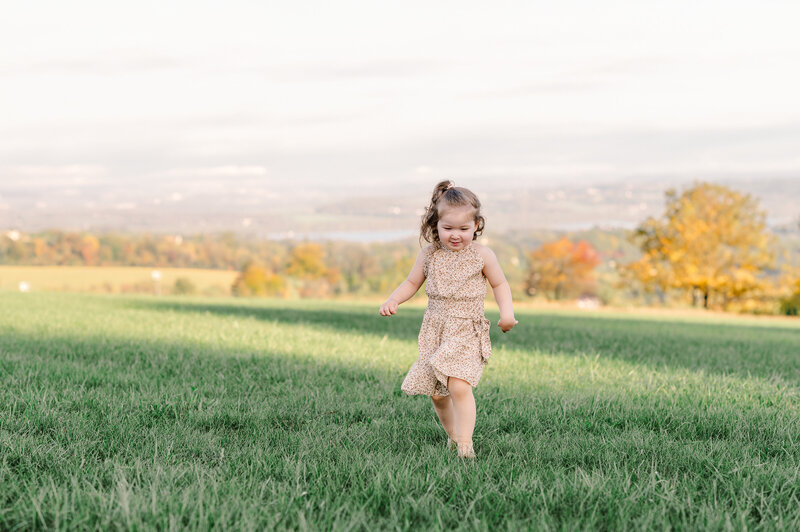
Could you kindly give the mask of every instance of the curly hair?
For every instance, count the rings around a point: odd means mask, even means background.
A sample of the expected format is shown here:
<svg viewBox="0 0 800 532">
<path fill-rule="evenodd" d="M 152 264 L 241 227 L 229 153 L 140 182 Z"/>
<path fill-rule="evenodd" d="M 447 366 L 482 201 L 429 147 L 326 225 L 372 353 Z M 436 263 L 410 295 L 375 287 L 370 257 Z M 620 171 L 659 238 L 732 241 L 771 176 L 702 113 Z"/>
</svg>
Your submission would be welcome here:
<svg viewBox="0 0 800 532">
<path fill-rule="evenodd" d="M 474 209 L 474 220 L 477 224 L 476 230 L 473 235 L 472 241 L 482 234 L 485 224 L 485 220 L 481 213 L 481 203 L 477 196 L 471 191 L 463 187 L 457 187 L 451 180 L 445 180 L 440 182 L 435 186 L 430 203 L 423 214 L 420 232 L 420 239 L 441 246 L 438 233 L 439 209 L 444 204 L 451 207 L 470 206 Z"/>
</svg>

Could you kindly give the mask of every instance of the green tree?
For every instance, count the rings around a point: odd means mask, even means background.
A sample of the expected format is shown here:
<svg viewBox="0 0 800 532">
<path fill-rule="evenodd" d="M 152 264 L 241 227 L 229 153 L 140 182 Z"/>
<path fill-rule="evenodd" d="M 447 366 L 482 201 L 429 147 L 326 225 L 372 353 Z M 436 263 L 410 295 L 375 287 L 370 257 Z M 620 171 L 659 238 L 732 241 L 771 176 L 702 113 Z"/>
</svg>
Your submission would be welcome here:
<svg viewBox="0 0 800 532">
<path fill-rule="evenodd" d="M 190 278 L 184 277 L 177 277 L 172 290 L 172 294 L 177 295 L 193 295 L 197 293 L 197 289 L 195 284 Z"/>
<path fill-rule="evenodd" d="M 779 300 L 779 310 L 781 314 L 795 316 L 800 315 L 800 268 L 796 267 L 786 266 L 784 274 L 779 280 L 779 284 L 778 289 L 780 293 Z"/>
</svg>

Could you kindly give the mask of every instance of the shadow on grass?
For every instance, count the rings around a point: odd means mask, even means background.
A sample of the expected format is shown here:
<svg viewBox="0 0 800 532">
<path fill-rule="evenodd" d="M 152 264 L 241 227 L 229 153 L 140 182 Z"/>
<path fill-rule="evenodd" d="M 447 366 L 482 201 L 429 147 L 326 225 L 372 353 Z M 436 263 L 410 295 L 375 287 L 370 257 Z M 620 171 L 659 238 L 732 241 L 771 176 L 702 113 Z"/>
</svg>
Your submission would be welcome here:
<svg viewBox="0 0 800 532">
<path fill-rule="evenodd" d="M 361 332 L 381 337 L 387 335 L 394 338 L 406 340 L 416 340 L 425 308 L 415 307 L 404 307 L 396 314 L 390 317 L 380 316 L 378 312 L 379 306 L 369 307 L 360 303 L 338 303 L 331 301 L 314 302 L 307 300 L 288 302 L 281 300 L 265 300 L 263 306 L 249 299 L 240 305 L 228 303 L 176 301 L 135 299 L 124 301 L 123 306 L 148 310 L 209 314 L 231 317 L 249 318 L 279 323 L 313 325 L 350 332 Z"/>
<path fill-rule="evenodd" d="M 673 527 L 668 520 L 642 528 L 703 528 L 705 512 L 744 508 L 770 508 L 778 517 L 773 528 L 796 515 L 797 426 L 794 419 L 776 419 L 775 408 L 729 402 L 714 410 L 691 404 L 677 410 L 640 396 L 617 402 L 614 390 L 602 389 L 595 397 L 578 396 L 571 390 L 540 390 L 536 398 L 505 401 L 497 386 L 482 389 L 475 445 L 480 457 L 478 467 L 464 468 L 444 446 L 444 435 L 427 398 L 406 398 L 398 388 L 403 372 L 387 372 L 334 360 L 320 360 L 308 351 L 276 354 L 172 340 L 117 337 L 107 331 L 22 332 L 5 323 L 0 329 L 0 420 L 5 503 L 13 509 L 0 514 L 0 528 L 57 528 L 55 510 L 77 516 L 94 528 L 130 528 L 131 516 L 139 528 L 169 528 L 170 523 L 149 512 L 152 499 L 179 519 L 195 509 L 188 504 L 197 500 L 213 520 L 184 528 L 237 527 L 247 517 L 275 514 L 300 515 L 300 521 L 287 521 L 285 528 L 299 528 L 335 510 L 345 524 L 361 522 L 383 528 L 456 528 L 471 511 L 489 528 L 530 528 L 532 511 L 554 516 L 550 528 L 586 528 L 586 513 L 611 516 L 587 527 L 605 529 L 623 528 L 644 514 L 687 514 L 690 519 Z M 421 312 L 415 309 L 398 321 L 399 329 L 373 330 L 366 311 L 348 310 L 353 319 L 325 310 L 147 302 L 143 308 L 247 316 L 291 324 L 297 320 L 325 327 L 413 338 Z M 533 325 L 522 320 L 519 337 L 509 344 L 570 342 L 587 351 L 611 333 L 587 319 L 536 315 Z M 431 501 L 408 521 L 397 520 L 426 496 Z M 250 521 L 253 529 L 273 528 L 274 520 Z M 547 506 L 532 509 L 528 502 L 541 496 Z M 442 519 L 432 512 L 440 506 L 453 510 Z M 125 499 L 125 515 L 108 513 Z M 658 506 L 674 490 L 674 503 Z M 770 526 L 755 519 L 744 524 Z M 107 307 L 130 305 L 113 300 Z M 623 498 L 631 504 L 619 513 Z"/>
<path fill-rule="evenodd" d="M 4 331 L 0 338 L 0 414 L 3 404 L 15 406 L 22 416 L 9 415 L 3 429 L 38 436 L 66 436 L 58 418 L 76 413 L 78 419 L 91 421 L 103 434 L 96 434 L 100 459 L 107 456 L 107 441 L 116 440 L 121 446 L 144 430 L 168 426 L 177 431 L 193 430 L 231 436 L 241 432 L 268 439 L 290 451 L 284 438 L 275 439 L 270 431 L 302 434 L 317 432 L 317 425 L 369 426 L 373 420 L 393 413 L 397 450 L 406 452 L 424 442 L 441 440 L 430 401 L 411 400 L 399 389 L 403 375 L 315 357 L 312 353 L 274 354 L 258 350 L 252 352 L 162 340 L 117 338 L 109 336 L 51 334 L 47 336 Z M 430 422 L 420 425 L 420 413 Z"/>
<path fill-rule="evenodd" d="M 492 323 L 491 340 L 496 353 L 504 349 L 519 350 L 522 354 L 539 352 L 564 354 L 572 356 L 599 356 L 657 368 L 662 366 L 744 377 L 777 377 L 796 384 L 800 383 L 800 328 L 767 326 L 741 323 L 689 322 L 682 320 L 659 320 L 591 314 L 583 315 L 532 313 L 521 312 L 517 316 L 520 322 L 511 333 L 502 333 L 496 325 L 500 313 L 491 310 L 486 313 Z M 381 337 L 385 335 L 402 340 L 416 341 L 425 308 L 408 307 L 388 318 L 379 316 L 377 309 L 360 304 L 323 301 L 320 308 L 308 301 L 286 303 L 280 300 L 271 300 L 260 306 L 249 302 L 244 304 L 134 300 L 123 305 L 150 310 L 235 316 L 289 324 L 307 324 L 318 327 Z"/>
<path fill-rule="evenodd" d="M 344 361 L 321 361 L 309 353 L 280 354 L 252 353 L 171 342 L 70 335 L 41 336 L 11 332 L 0 337 L 0 405 L 15 405 L 13 409 L 0 408 L 6 438 L 43 442 L 50 448 L 69 449 L 74 463 L 64 464 L 48 456 L 26 457 L 24 448 L 8 455 L 6 462 L 20 478 L 51 477 L 64 484 L 74 477 L 78 458 L 86 457 L 94 464 L 152 460 L 158 449 L 168 449 L 172 462 L 210 467 L 225 463 L 225 478 L 239 478 L 236 470 L 265 479 L 294 480 L 294 470 L 282 470 L 285 462 L 304 455 L 307 462 L 310 447 L 319 464 L 332 464 L 356 448 L 382 463 L 406 464 L 434 471 L 458 461 L 444 446 L 445 436 L 427 397 L 409 397 L 399 390 L 402 374 L 355 366 Z M 497 467 L 525 471 L 529 460 L 538 460 L 541 467 L 603 469 L 609 466 L 608 450 L 586 452 L 589 446 L 610 440 L 632 447 L 610 459 L 621 463 L 646 435 L 652 460 L 666 447 L 700 457 L 700 462 L 671 464 L 668 455 L 658 470 L 673 468 L 676 475 L 709 467 L 704 455 L 691 454 L 698 440 L 727 441 L 744 456 L 754 455 L 776 463 L 799 458 L 792 444 L 800 435 L 785 422 L 776 431 L 774 410 L 753 402 L 745 414 L 736 403 L 723 404 L 712 410 L 687 406 L 654 407 L 647 394 L 619 402 L 615 388 L 579 395 L 564 389 L 538 390 L 536 397 L 510 396 L 497 384 L 481 388 L 475 447 Z M 577 440 L 583 444 L 542 458 L 540 445 L 560 447 Z M 219 449 L 230 449 L 226 460 Z"/>
<path fill-rule="evenodd" d="M 378 445 L 384 451 L 408 453 L 422 445 L 444 444 L 444 435 L 427 396 L 408 396 L 399 389 L 405 372 L 388 372 L 335 360 L 321 360 L 310 352 L 272 354 L 141 338 L 137 341 L 109 336 L 51 334 L 47 336 L 9 332 L 0 335 L 0 382 L 5 390 L 0 393 L 0 404 L 16 405 L 3 428 L 12 432 L 36 436 L 45 436 L 67 445 L 76 432 L 61 422 L 68 417 L 90 422 L 99 460 L 121 451 L 142 432 L 161 427 L 183 439 L 186 431 L 218 434 L 231 446 L 260 438 L 292 455 L 288 436 L 307 437 L 323 429 L 369 431 L 375 421 L 391 434 L 392 441 Z M 599 430 L 606 434 L 638 430 L 668 432 L 675 438 L 740 440 L 742 436 L 740 406 L 731 404 L 712 411 L 683 411 L 696 423 L 687 425 L 679 415 L 656 415 L 645 396 L 618 404 L 618 389 L 603 389 L 575 398 L 569 390 L 539 388 L 534 401 L 522 382 L 507 391 L 502 376 L 494 385 L 482 384 L 478 395 L 481 405 L 479 420 L 483 434 L 592 433 Z M 779 451 L 787 443 L 775 433 L 774 418 L 761 423 L 770 413 L 754 403 L 747 414 L 760 422 L 749 427 L 755 441 L 775 439 Z M 606 412 L 595 407 L 596 401 L 615 406 Z M 569 414 L 564 410 L 565 402 L 572 405 Z"/>
</svg>

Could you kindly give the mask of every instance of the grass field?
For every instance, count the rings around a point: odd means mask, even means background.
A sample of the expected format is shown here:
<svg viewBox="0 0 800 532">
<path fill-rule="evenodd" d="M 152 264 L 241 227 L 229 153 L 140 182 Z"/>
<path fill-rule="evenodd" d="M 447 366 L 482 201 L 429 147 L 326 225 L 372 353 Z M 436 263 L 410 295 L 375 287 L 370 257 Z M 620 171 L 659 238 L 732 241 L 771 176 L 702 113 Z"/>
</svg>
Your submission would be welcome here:
<svg viewBox="0 0 800 532">
<path fill-rule="evenodd" d="M 505 336 L 492 325 L 494 353 L 475 392 L 478 409 L 475 464 L 461 461 L 450 451 L 428 398 L 405 396 L 398 387 L 414 359 L 423 306 L 403 306 L 391 319 L 377 316 L 378 305 L 319 301 L 275 301 L 87 295 L 3 293 L 0 304 L 0 529 L 154 529 L 449 529 L 506 530 L 635 529 L 800 529 L 800 320 L 689 318 L 531 309 L 518 311 L 519 326 Z"/>
<path fill-rule="evenodd" d="M 157 269 L 163 275 L 160 281 L 162 293 L 168 293 L 178 278 L 190 279 L 200 294 L 213 295 L 230 295 L 232 285 L 238 273 L 234 271 L 182 268 L 122 267 L 50 266 L 16 266 L 0 265 L 0 290 L 17 291 L 21 281 L 28 283 L 31 291 L 92 292 L 118 293 L 125 292 L 154 292 L 156 287 L 152 277 L 152 272 Z"/>
</svg>

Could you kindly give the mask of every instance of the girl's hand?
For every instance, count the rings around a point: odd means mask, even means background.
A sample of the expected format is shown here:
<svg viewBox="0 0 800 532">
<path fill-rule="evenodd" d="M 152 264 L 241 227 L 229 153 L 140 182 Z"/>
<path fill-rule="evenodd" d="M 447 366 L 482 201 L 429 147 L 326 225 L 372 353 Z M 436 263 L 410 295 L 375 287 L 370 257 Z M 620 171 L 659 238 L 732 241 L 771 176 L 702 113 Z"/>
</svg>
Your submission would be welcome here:
<svg viewBox="0 0 800 532">
<path fill-rule="evenodd" d="M 385 316 L 390 316 L 396 313 L 398 307 L 398 303 L 393 300 L 389 299 L 381 305 L 380 310 L 380 315 Z"/>
<path fill-rule="evenodd" d="M 510 331 L 518 322 L 518 320 L 514 319 L 512 315 L 512 317 L 501 317 L 499 321 L 498 320 L 498 325 L 504 333 Z"/>
</svg>

